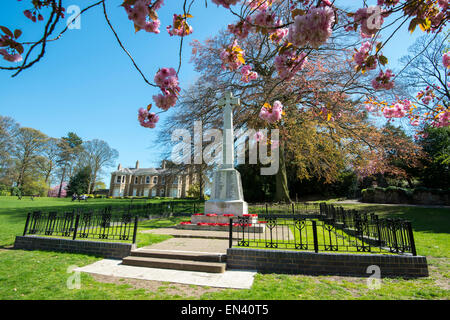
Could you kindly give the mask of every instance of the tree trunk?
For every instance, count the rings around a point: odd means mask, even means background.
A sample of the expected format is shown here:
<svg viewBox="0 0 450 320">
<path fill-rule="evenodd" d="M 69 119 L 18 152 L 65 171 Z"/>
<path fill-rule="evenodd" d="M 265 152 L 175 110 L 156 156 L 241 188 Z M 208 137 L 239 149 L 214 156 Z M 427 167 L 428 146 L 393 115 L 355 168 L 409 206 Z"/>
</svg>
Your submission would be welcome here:
<svg viewBox="0 0 450 320">
<path fill-rule="evenodd" d="M 64 181 L 66 170 L 66 166 L 64 166 L 63 171 L 61 178 L 59 190 L 58 194 L 58 198 L 61 198 L 62 186 L 63 181 Z"/>
<path fill-rule="evenodd" d="M 279 169 L 276 175 L 276 186 L 275 201 L 280 202 L 286 202 L 290 203 L 291 201 L 289 194 L 289 193 L 287 178 L 285 160 L 284 147 L 281 142 L 280 144 L 279 149 Z"/>
<path fill-rule="evenodd" d="M 203 174 L 202 165 L 199 165 L 200 170 L 196 170 L 201 172 L 198 172 L 199 184 L 199 196 L 200 200 L 204 200 L 203 182 Z"/>
</svg>

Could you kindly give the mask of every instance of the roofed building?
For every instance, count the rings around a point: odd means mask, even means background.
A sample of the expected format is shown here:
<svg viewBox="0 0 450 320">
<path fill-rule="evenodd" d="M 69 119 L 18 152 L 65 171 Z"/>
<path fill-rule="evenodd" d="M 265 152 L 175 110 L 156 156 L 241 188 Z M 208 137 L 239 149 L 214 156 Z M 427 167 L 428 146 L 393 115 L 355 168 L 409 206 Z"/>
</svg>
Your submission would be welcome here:
<svg viewBox="0 0 450 320">
<path fill-rule="evenodd" d="M 135 168 L 124 168 L 119 164 L 118 169 L 111 173 L 111 178 L 109 195 L 114 197 L 129 196 L 152 197 L 165 197 L 182 198 L 187 196 L 187 191 L 192 184 L 197 182 L 196 176 L 190 168 L 184 170 L 176 166 L 168 166 L 169 162 L 167 160 L 163 160 L 161 168 L 139 168 L 139 161 L 136 162 Z"/>
</svg>

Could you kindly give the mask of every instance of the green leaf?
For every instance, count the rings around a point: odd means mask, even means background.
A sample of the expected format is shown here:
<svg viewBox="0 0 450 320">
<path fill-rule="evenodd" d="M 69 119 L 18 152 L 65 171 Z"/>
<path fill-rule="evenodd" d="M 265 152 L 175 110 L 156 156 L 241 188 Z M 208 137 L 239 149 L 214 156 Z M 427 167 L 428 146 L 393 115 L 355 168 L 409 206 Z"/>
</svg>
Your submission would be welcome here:
<svg viewBox="0 0 450 320">
<path fill-rule="evenodd" d="M 380 52 L 378 51 L 381 50 L 382 44 L 382 43 L 383 42 L 378 42 L 376 46 L 376 53 Z"/>
<path fill-rule="evenodd" d="M 0 30 L 1 30 L 7 35 L 11 37 L 13 37 L 14 36 L 12 32 L 6 27 L 2 26 L 0 26 Z"/>
<path fill-rule="evenodd" d="M 413 18 L 410 23 L 408 29 L 411 33 L 413 33 L 416 27 L 419 22 L 419 19 L 415 18 Z"/>
<path fill-rule="evenodd" d="M 18 29 L 17 28 L 14 32 L 14 37 L 17 39 L 22 35 L 22 31 Z"/>
<path fill-rule="evenodd" d="M 388 58 L 382 55 L 381 55 L 378 60 L 379 60 L 380 64 L 382 64 L 384 67 L 388 62 Z"/>
<path fill-rule="evenodd" d="M 23 54 L 24 50 L 23 46 L 19 43 L 16 43 L 15 48 L 18 52 L 18 53 Z"/>
<path fill-rule="evenodd" d="M 427 18 L 425 18 L 421 23 L 419 26 L 420 26 L 421 30 L 425 32 L 426 31 L 430 29 L 431 25 L 431 21 Z"/>
</svg>

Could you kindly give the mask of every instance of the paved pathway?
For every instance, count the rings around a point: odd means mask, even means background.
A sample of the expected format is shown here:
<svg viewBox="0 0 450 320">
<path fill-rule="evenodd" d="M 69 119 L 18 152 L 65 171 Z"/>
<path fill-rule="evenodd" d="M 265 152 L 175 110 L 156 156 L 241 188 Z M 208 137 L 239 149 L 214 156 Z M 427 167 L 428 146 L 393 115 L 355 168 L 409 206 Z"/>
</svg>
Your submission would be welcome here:
<svg viewBox="0 0 450 320">
<path fill-rule="evenodd" d="M 187 238 L 172 238 L 162 242 L 154 244 L 149 246 L 143 247 L 143 249 L 155 249 L 159 250 L 182 251 L 198 252 L 213 253 L 226 253 L 226 251 L 229 246 L 228 240 L 207 239 Z"/>
<path fill-rule="evenodd" d="M 247 289 L 251 288 L 256 271 L 234 270 L 228 270 L 223 273 L 212 273 L 185 271 L 166 269 L 150 268 L 122 265 L 121 260 L 103 259 L 92 264 L 79 268 L 74 269 L 75 272 L 83 272 L 96 274 L 110 277 L 129 278 L 143 280 L 149 280 L 170 282 L 224 288 Z"/>
</svg>

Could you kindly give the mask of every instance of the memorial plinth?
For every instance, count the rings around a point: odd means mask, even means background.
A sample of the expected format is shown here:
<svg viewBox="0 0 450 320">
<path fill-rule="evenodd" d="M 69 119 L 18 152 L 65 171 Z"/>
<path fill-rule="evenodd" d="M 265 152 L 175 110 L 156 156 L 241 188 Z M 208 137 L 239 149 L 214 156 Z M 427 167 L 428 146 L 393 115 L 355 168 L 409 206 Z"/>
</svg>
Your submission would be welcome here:
<svg viewBox="0 0 450 320">
<path fill-rule="evenodd" d="M 227 93 L 219 102 L 218 105 L 223 107 L 223 137 L 222 162 L 213 174 L 213 181 L 210 200 L 205 202 L 205 215 L 192 215 L 190 224 L 179 225 L 180 228 L 187 229 L 187 228 L 198 229 L 203 226 L 209 227 L 223 228 L 229 221 L 232 214 L 235 217 L 246 217 L 246 224 L 257 232 L 264 232 L 264 224 L 258 224 L 257 217 L 248 215 L 248 206 L 244 199 L 240 173 L 234 167 L 234 145 L 233 122 L 233 114 L 232 110 L 233 106 L 241 104 L 239 99 L 233 97 L 231 93 Z"/>
</svg>

